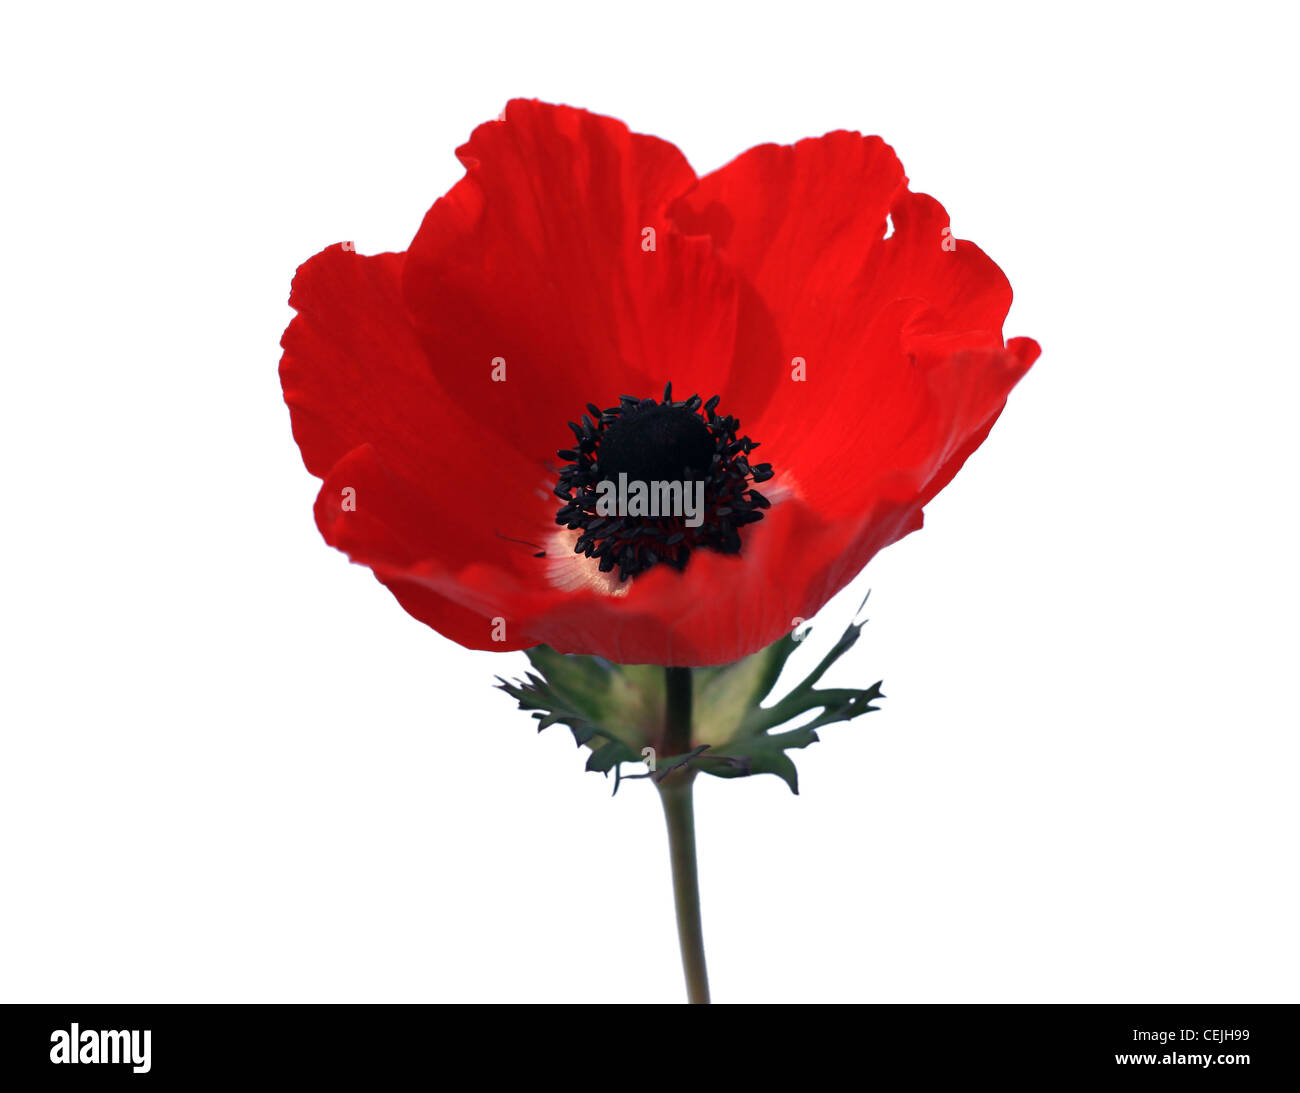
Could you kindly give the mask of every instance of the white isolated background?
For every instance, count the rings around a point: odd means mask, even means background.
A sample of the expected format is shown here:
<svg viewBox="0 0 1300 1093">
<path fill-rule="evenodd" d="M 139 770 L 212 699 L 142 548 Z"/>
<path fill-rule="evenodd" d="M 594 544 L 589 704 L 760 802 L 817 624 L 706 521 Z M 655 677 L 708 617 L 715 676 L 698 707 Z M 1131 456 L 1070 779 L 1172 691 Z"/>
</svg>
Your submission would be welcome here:
<svg viewBox="0 0 1300 1093">
<path fill-rule="evenodd" d="M 462 174 L 452 150 L 515 95 L 580 104 L 676 142 L 702 174 L 755 144 L 852 127 L 890 140 L 913 181 L 999 262 L 1017 290 L 1007 334 L 1036 336 L 1045 350 L 986 444 L 929 510 L 926 529 L 888 550 L 817 618 L 806 669 L 872 588 L 867 631 L 831 681 L 886 684 L 883 712 L 829 730 L 799 756 L 800 797 L 773 778 L 700 783 L 697 798 L 705 925 L 715 997 L 723 1001 L 1297 1001 L 1296 422 L 1294 16 L 1282 5 L 828 5 L 729 5 L 8 5 L 3 18 L 3 570 L 3 734 L 0 740 L 0 995 L 6 1001 L 675 1001 L 682 997 L 662 816 L 647 783 L 628 783 L 615 799 L 560 726 L 541 734 L 491 682 L 524 670 L 524 655 L 464 651 L 406 616 L 370 575 L 321 543 L 276 375 L 293 268 L 328 243 L 351 238 L 364 253 L 405 248 L 428 206 Z"/>
</svg>

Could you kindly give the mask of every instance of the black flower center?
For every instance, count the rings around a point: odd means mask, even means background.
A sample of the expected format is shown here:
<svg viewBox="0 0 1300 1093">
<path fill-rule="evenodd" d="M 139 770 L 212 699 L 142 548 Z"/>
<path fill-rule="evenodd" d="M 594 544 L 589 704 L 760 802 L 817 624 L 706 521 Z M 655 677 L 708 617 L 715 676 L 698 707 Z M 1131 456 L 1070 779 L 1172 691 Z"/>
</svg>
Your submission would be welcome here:
<svg viewBox="0 0 1300 1093">
<path fill-rule="evenodd" d="M 626 473 L 629 479 L 648 481 L 696 480 L 704 477 L 710 467 L 715 450 L 714 440 L 704 419 L 682 405 L 662 404 L 651 401 L 631 408 L 606 426 L 599 445 L 598 464 L 601 477 L 616 481 L 620 473 Z"/>
<path fill-rule="evenodd" d="M 564 461 L 554 493 L 562 500 L 555 522 L 579 532 L 574 551 L 596 559 L 602 572 L 617 570 L 622 581 L 662 562 L 681 570 L 694 549 L 705 548 L 731 554 L 741 551 L 740 527 L 759 521 L 770 502 L 751 484 L 766 481 L 773 473 L 769 464 L 749 464 L 748 455 L 759 444 L 737 433 L 738 419 L 716 414 L 717 395 L 704 402 L 699 395 L 674 403 L 669 383 L 662 401 L 621 395 L 619 405 L 603 410 L 590 402 L 581 423 L 569 422 L 578 444 L 556 453 Z"/>
</svg>

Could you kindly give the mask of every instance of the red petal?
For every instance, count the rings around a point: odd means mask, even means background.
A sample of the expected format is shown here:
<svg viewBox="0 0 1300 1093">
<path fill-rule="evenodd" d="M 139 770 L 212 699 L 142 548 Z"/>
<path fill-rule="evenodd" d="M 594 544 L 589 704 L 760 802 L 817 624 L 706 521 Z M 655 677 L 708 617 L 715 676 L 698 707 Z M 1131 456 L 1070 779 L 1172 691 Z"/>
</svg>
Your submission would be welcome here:
<svg viewBox="0 0 1300 1093">
<path fill-rule="evenodd" d="M 807 333 L 832 320 L 846 287 L 859 275 L 871 256 L 871 244 L 883 234 L 885 218 L 897 196 L 905 192 L 906 178 L 893 150 L 878 138 L 840 131 L 789 146 L 770 144 L 755 147 L 701 180 L 697 188 L 672 206 L 673 219 L 688 234 L 709 234 L 727 258 L 757 289 L 780 330 L 789 356 L 804 343 Z"/>
<path fill-rule="evenodd" d="M 590 591 L 566 593 L 487 564 L 470 566 L 455 573 L 436 566 L 413 566 L 398 575 L 380 572 L 409 612 L 471 647 L 497 650 L 545 643 L 562 652 L 600 655 L 619 662 L 676 665 L 711 665 L 729 662 L 761 648 L 814 613 L 837 588 L 839 560 L 868 527 L 880 547 L 912 529 L 914 499 L 887 501 L 859 521 L 825 522 L 809 507 L 793 499 L 773 507 L 764 521 L 750 529 L 743 554 L 731 557 L 701 550 L 693 556 L 684 574 L 660 566 L 633 580 L 626 596 L 617 598 Z M 508 645 L 491 641 L 487 625 L 467 634 L 445 630 L 444 602 L 453 602 L 487 620 L 494 614 L 504 619 Z"/>
<path fill-rule="evenodd" d="M 803 496 L 824 512 L 849 517 L 882 496 L 880 482 L 903 470 L 923 485 L 935 474 L 951 437 L 970 437 L 989 421 L 960 417 L 975 397 L 966 386 L 986 387 L 980 397 L 1001 404 L 1015 378 L 988 356 L 961 357 L 978 375 L 940 366 L 945 353 L 999 349 L 1012 290 L 999 269 L 973 244 L 952 238 L 944 209 L 929 196 L 908 192 L 899 160 L 879 138 L 839 132 L 786 147 L 765 144 L 702 180 L 698 189 L 674 204 L 673 215 L 683 230 L 711 232 L 727 259 L 751 279 L 779 329 L 783 356 L 772 399 L 759 420 L 746 423 L 746 431 L 764 444 L 762 456 L 792 476 Z M 885 239 L 886 215 L 893 217 L 893 235 Z"/>
<path fill-rule="evenodd" d="M 364 257 L 335 246 L 310 259 L 296 274 L 289 303 L 299 312 L 284 334 L 281 379 L 295 434 L 309 471 L 327 480 L 317 504 L 318 521 L 327 540 L 368 564 L 403 564 L 435 557 L 451 567 L 492 556 L 520 566 L 531 552 L 499 536 L 522 538 L 553 513 L 545 469 L 504 446 L 484 459 L 481 431 L 437 384 L 400 301 L 401 254 Z M 345 507 L 344 489 L 355 489 L 355 508 Z M 464 472 L 475 461 L 483 468 L 480 477 Z"/>
<path fill-rule="evenodd" d="M 619 395 L 658 396 L 670 379 L 679 397 L 720 391 L 737 358 L 745 366 L 754 357 L 753 341 L 767 326 L 744 315 L 745 303 L 735 276 L 716 259 L 709 239 L 685 239 L 664 215 L 667 204 L 695 183 L 695 175 L 678 150 L 667 142 L 629 132 L 622 123 L 573 108 L 513 100 L 501 120 L 481 125 L 458 153 L 468 173 L 427 215 L 410 249 L 404 280 L 404 297 L 440 382 L 450 396 L 482 417 L 498 434 L 535 459 L 549 459 L 571 439 L 564 422 L 579 418 L 587 401 L 613 406 Z M 505 361 L 505 382 L 493 382 L 493 361 Z M 643 250 L 646 228 L 655 231 L 654 251 Z"/>
</svg>

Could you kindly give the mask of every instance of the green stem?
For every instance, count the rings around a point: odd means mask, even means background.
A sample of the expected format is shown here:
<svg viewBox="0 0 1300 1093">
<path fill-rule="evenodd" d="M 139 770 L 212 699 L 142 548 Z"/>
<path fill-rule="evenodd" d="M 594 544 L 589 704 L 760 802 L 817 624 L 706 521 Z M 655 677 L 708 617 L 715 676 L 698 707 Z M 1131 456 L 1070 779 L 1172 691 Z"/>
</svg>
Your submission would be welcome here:
<svg viewBox="0 0 1300 1093">
<path fill-rule="evenodd" d="M 693 686 L 692 671 L 689 667 L 665 667 L 666 691 L 665 718 L 665 750 L 667 758 L 685 755 L 691 751 Z"/>
<path fill-rule="evenodd" d="M 679 939 L 689 1003 L 709 1003 L 709 994 L 701 919 L 692 794 L 695 771 L 688 769 L 670 771 L 658 785 L 667 825 Z M 691 750 L 692 701 L 691 668 L 666 668 L 666 697 L 665 747 L 669 757 L 684 755 Z"/>
</svg>

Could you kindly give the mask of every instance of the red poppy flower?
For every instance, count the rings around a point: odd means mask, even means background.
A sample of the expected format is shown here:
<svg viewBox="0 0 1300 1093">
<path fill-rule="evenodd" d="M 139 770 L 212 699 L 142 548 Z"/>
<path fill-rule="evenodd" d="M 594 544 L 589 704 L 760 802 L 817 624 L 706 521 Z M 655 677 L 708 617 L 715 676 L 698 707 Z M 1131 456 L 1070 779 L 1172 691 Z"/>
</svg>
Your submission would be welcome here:
<svg viewBox="0 0 1300 1093">
<path fill-rule="evenodd" d="M 314 512 L 326 540 L 372 570 L 412 615 L 465 646 L 499 651 L 540 645 L 630 663 L 715 666 L 765 647 L 813 614 L 882 548 L 921 526 L 923 508 L 982 442 L 1039 349 L 1031 339 L 1002 340 L 1012 290 L 998 267 L 974 244 L 954 239 L 939 203 L 909 189 L 899 160 L 881 139 L 840 131 L 789 146 L 761 145 L 701 180 L 674 146 L 579 109 L 515 100 L 456 152 L 467 174 L 428 212 L 407 252 L 362 256 L 345 244 L 322 251 L 298 269 L 289 301 L 298 313 L 283 336 L 282 384 L 306 467 L 324 481 Z M 706 490 L 700 524 L 595 511 L 595 488 L 622 468 L 630 477 L 676 470 Z"/>
</svg>

